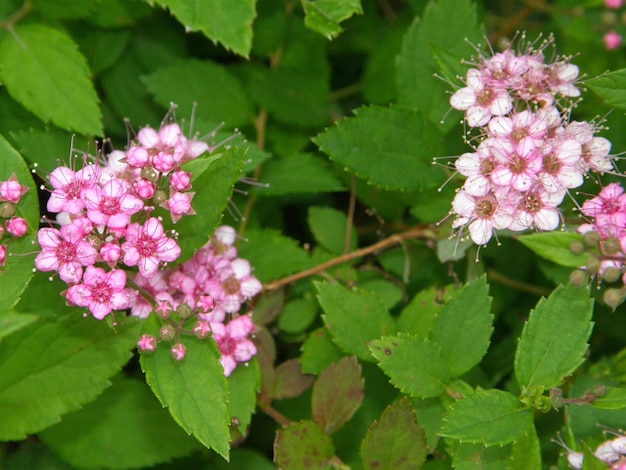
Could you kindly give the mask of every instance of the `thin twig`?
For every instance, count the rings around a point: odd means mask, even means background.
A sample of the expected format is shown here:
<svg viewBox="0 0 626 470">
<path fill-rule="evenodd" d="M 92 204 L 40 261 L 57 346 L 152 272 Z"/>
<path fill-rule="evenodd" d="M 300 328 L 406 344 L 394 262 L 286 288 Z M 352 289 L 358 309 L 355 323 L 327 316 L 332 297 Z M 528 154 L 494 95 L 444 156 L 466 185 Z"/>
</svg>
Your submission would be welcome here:
<svg viewBox="0 0 626 470">
<path fill-rule="evenodd" d="M 344 247 L 343 254 L 349 252 L 350 246 L 352 229 L 354 221 L 354 217 L 356 201 L 356 188 L 355 177 L 351 173 L 350 178 L 350 195 L 345 236 L 344 243 Z"/>
<path fill-rule="evenodd" d="M 548 289 L 538 286 L 518 281 L 490 268 L 487 272 L 487 277 L 491 280 L 518 290 L 527 292 L 535 295 L 542 296 L 548 296 L 553 290 Z"/>
<path fill-rule="evenodd" d="M 289 419 L 275 409 L 269 405 L 268 405 L 261 408 L 264 413 L 269 416 L 282 426 L 286 426 L 291 423 Z"/>
</svg>

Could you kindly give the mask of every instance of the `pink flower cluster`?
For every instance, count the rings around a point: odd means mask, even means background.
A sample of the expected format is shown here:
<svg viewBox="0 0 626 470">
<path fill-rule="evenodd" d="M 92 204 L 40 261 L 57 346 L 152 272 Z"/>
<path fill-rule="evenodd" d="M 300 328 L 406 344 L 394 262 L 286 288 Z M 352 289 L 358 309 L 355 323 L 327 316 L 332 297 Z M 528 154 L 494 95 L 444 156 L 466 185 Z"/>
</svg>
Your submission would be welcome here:
<svg viewBox="0 0 626 470">
<path fill-rule="evenodd" d="M 226 376 L 230 375 L 238 362 L 246 362 L 256 354 L 256 348 L 248 338 L 254 327 L 249 315 L 237 315 L 244 302 L 260 292 L 262 285 L 251 273 L 249 261 L 237 257 L 237 251 L 233 244 L 235 240 L 235 230 L 225 225 L 217 229 L 207 244 L 196 252 L 190 260 L 164 271 L 159 271 L 158 275 L 147 278 L 140 272 L 134 276 L 134 282 L 155 299 L 158 305 L 156 309 L 159 316 L 173 321 L 166 330 L 161 332 L 160 340 L 174 340 L 182 322 L 174 320 L 172 312 L 177 312 L 180 319 L 181 306 L 185 306 L 186 312 L 181 320 L 196 319 L 191 330 L 198 338 L 213 337 L 221 354 L 220 360 Z M 153 308 L 144 298 L 137 296 L 131 302 L 131 314 L 140 317 L 148 316 Z M 144 335 L 138 344 L 139 350 L 150 351 L 156 347 L 156 338 Z M 177 343 L 171 351 L 175 359 L 180 360 L 184 355 Z"/>
<path fill-rule="evenodd" d="M 136 295 L 135 291 L 127 286 L 126 269 L 136 267 L 145 280 L 154 277 L 162 266 L 177 259 L 181 251 L 172 234 L 166 233 L 159 218 L 149 214 L 158 206 L 165 208 L 175 223 L 182 215 L 194 213 L 190 203 L 193 196 L 191 190 L 191 175 L 180 169 L 183 163 L 197 157 L 209 149 L 205 142 L 185 138 L 178 124 L 172 123 L 163 126 L 157 131 L 147 126 L 140 130 L 136 140 L 126 152 L 114 151 L 101 164 L 89 163 L 83 158 L 83 167 L 77 171 L 66 166 L 59 166 L 49 175 L 50 195 L 47 205 L 48 212 L 56 213 L 60 228 L 44 228 L 39 230 L 38 239 L 41 250 L 35 260 L 36 269 L 47 272 L 56 272 L 69 287 L 64 293 L 68 304 L 87 308 L 95 318 L 102 319 L 114 310 L 126 310 Z"/>
<path fill-rule="evenodd" d="M 613 169 L 609 153 L 611 145 L 607 139 L 595 136 L 599 127 L 587 122 L 569 122 L 569 112 L 580 92 L 574 84 L 580 70 L 567 59 L 558 58 L 552 62 L 546 63 L 543 51 L 553 42 L 546 40 L 538 49 L 528 46 L 522 54 L 509 49 L 486 57 L 480 56 L 475 67 L 467 71 L 465 86 L 451 96 L 450 103 L 453 108 L 465 111 L 465 122 L 479 134 L 471 142 L 473 150 L 458 157 L 455 162 L 455 170 L 466 178 L 462 189 L 458 191 L 452 203 L 451 213 L 456 216 L 452 227 L 463 232 L 466 227 L 474 244 L 483 245 L 490 240 L 495 230 L 555 230 L 559 225 L 562 217 L 557 208 L 568 190 L 582 185 L 584 177 L 590 170 L 602 173 Z"/>
<path fill-rule="evenodd" d="M 619 435 L 612 439 L 608 439 L 597 446 L 594 455 L 597 459 L 607 465 L 606 468 L 612 470 L 626 470 L 626 436 Z M 567 456 L 568 463 L 570 467 L 576 470 L 582 469 L 585 455 L 581 452 L 577 452 L 570 449 L 561 441 L 556 441 L 568 451 Z"/>
<path fill-rule="evenodd" d="M 17 206 L 22 196 L 30 189 L 26 186 L 22 186 L 18 181 L 14 173 L 7 181 L 0 181 L 0 241 L 4 238 L 5 232 L 14 238 L 19 238 L 26 234 L 28 230 L 27 222 L 21 217 L 14 216 Z M 0 245 L 0 267 L 5 265 L 6 261 L 8 245 L 5 242 Z"/>
</svg>

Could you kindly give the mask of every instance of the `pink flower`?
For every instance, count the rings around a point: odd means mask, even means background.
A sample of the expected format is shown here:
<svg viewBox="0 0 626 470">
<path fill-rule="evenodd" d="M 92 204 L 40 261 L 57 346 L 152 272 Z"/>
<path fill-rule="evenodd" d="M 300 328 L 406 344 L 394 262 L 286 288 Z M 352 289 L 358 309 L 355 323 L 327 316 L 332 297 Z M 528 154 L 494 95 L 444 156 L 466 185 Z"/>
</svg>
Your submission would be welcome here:
<svg viewBox="0 0 626 470">
<path fill-rule="evenodd" d="M 119 260 L 121 256 L 122 252 L 120 245 L 115 241 L 110 241 L 102 244 L 99 251 L 101 258 L 111 267 L 115 266 Z"/>
<path fill-rule="evenodd" d="M 251 275 L 251 267 L 248 261 L 244 259 L 239 258 L 230 262 L 230 267 L 222 260 L 223 268 L 218 271 L 216 275 L 218 282 L 209 286 L 209 295 L 215 300 L 216 306 L 213 315 L 220 313 L 218 312 L 235 313 L 240 309 L 243 302 L 259 293 L 262 287 L 260 281 Z"/>
<path fill-rule="evenodd" d="M 130 221 L 130 216 L 140 211 L 143 207 L 143 203 L 141 200 L 129 193 L 123 182 L 114 178 L 100 187 L 95 185 L 82 189 L 81 194 L 81 198 L 87 209 L 87 216 L 94 224 L 102 226 L 107 226 L 114 229 L 124 228 Z"/>
<path fill-rule="evenodd" d="M 14 203 L 18 203 L 22 196 L 27 192 L 29 188 L 25 186 L 20 185 L 15 174 L 12 174 L 9 178 L 9 180 L 0 182 L 0 201 L 4 201 Z"/>
<path fill-rule="evenodd" d="M 122 246 L 124 253 L 124 263 L 128 266 L 134 266 L 138 265 L 140 274 L 146 278 L 152 277 L 157 270 L 161 262 L 171 262 L 175 260 L 180 256 L 181 250 L 176 241 L 165 236 L 163 227 L 157 218 L 149 218 L 142 227 L 142 225 L 135 223 L 129 225 L 126 234 L 126 240 Z"/>
<path fill-rule="evenodd" d="M 0 244 L 0 267 L 5 265 L 6 261 L 7 253 L 7 245 L 5 244 Z"/>
<path fill-rule="evenodd" d="M 142 352 L 150 352 L 156 350 L 156 339 L 154 336 L 143 334 L 137 342 L 138 349 Z"/>
<path fill-rule="evenodd" d="M 557 208 L 564 198 L 565 191 L 548 193 L 539 185 L 525 192 L 520 195 L 519 202 L 512 222 L 508 228 L 515 231 L 522 231 L 533 227 L 539 230 L 548 231 L 555 230 L 558 226 L 561 219 L 561 215 Z"/>
<path fill-rule="evenodd" d="M 452 213 L 457 214 L 457 218 L 453 223 L 453 228 L 465 227 L 467 224 L 471 239 L 478 245 L 484 245 L 491 239 L 493 230 L 508 228 L 512 221 L 512 212 L 517 202 L 515 198 L 509 198 L 513 200 L 507 200 L 506 193 L 497 198 L 494 191 L 482 197 L 475 197 L 469 194 L 465 191 L 461 190 L 456 195 L 452 203 L 453 208 Z M 498 190 L 499 194 L 505 190 Z M 502 204 L 499 199 L 503 200 Z"/>
<path fill-rule="evenodd" d="M 223 323 L 215 322 L 210 323 L 213 338 L 218 346 L 221 356 L 219 360 L 223 367 L 225 376 L 229 376 L 235 368 L 238 362 L 245 362 L 251 359 L 257 352 L 255 345 L 247 338 L 254 328 L 254 324 L 249 316 L 243 315 L 231 320 L 225 327 Z"/>
<path fill-rule="evenodd" d="M 570 189 L 578 187 L 582 185 L 584 181 L 582 172 L 579 164 L 582 153 L 582 147 L 578 141 L 565 135 L 553 142 L 542 150 L 543 154 L 543 166 L 538 176 L 545 190 L 549 192 L 556 192 L 566 189 Z"/>
<path fill-rule="evenodd" d="M 603 41 L 606 49 L 609 50 L 614 50 L 618 48 L 621 44 L 622 40 L 621 35 L 614 31 L 606 33 L 603 37 Z"/>
<path fill-rule="evenodd" d="M 82 266 L 89 266 L 95 263 L 97 256 L 97 252 L 88 242 L 84 241 L 85 234 L 84 229 L 79 220 L 64 226 L 59 230 L 52 228 L 43 228 L 38 231 L 38 242 L 42 249 L 34 261 L 36 269 L 43 272 L 50 271 L 58 271 L 60 279 L 69 284 L 78 283 L 82 276 Z"/>
<path fill-rule="evenodd" d="M 196 213 L 191 205 L 191 201 L 195 193 L 191 192 L 183 193 L 172 191 L 169 199 L 162 203 L 161 206 L 169 211 L 173 222 L 176 223 L 184 215 L 192 215 Z"/>
<path fill-rule="evenodd" d="M 622 4 L 622 0 L 604 0 L 604 3 L 607 8 L 612 9 L 616 9 L 620 8 Z"/>
<path fill-rule="evenodd" d="M 23 218 L 18 217 L 14 217 L 6 222 L 6 231 L 14 237 L 18 238 L 24 235 L 28 230 L 28 226 L 26 222 Z"/>
<path fill-rule="evenodd" d="M 88 308 L 95 318 L 101 320 L 113 310 L 122 310 L 128 308 L 130 303 L 130 296 L 127 290 L 125 290 L 126 280 L 126 273 L 122 270 L 116 269 L 106 272 L 103 269 L 92 266 L 88 266 L 85 271 L 83 278 L 83 283 L 71 286 L 66 292 L 66 300 L 71 304 Z"/>
<path fill-rule="evenodd" d="M 100 168 L 92 164 L 84 166 L 81 170 L 75 172 L 67 167 L 58 167 L 49 176 L 50 185 L 54 188 L 47 203 L 47 210 L 54 213 L 67 212 L 74 215 L 82 215 L 82 211 L 85 206 L 80 194 L 83 189 L 92 187 L 96 185 L 100 177 Z"/>
<path fill-rule="evenodd" d="M 147 153 L 151 158 L 152 166 L 160 172 L 169 172 L 175 165 L 180 164 L 186 152 L 186 140 L 178 124 L 173 123 L 161 127 L 158 132 L 149 127 L 142 128 L 137 135 L 137 139 L 142 146 L 146 149 Z"/>
<path fill-rule="evenodd" d="M 537 173 L 542 169 L 542 156 L 535 148 L 533 144 L 525 140 L 526 144 L 520 144 L 514 151 L 506 142 L 498 141 L 498 145 L 493 145 L 491 149 L 497 161 L 497 166 L 491 174 L 491 181 L 496 185 L 503 187 L 511 186 L 518 191 L 527 191 L 537 179 Z"/>
</svg>

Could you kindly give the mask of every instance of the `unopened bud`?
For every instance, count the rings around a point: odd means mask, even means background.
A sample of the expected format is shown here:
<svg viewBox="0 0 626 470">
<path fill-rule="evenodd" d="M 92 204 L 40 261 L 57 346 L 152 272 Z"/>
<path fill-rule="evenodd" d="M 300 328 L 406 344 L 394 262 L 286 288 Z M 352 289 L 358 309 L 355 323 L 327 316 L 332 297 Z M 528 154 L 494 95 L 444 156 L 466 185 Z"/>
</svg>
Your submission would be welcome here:
<svg viewBox="0 0 626 470">
<path fill-rule="evenodd" d="M 587 283 L 587 273 L 583 270 L 579 269 L 575 269 L 570 275 L 569 279 L 571 284 L 577 287 L 579 287 Z"/>
<path fill-rule="evenodd" d="M 554 409 L 558 409 L 564 406 L 564 404 L 563 393 L 561 389 L 557 388 L 552 388 L 549 393 L 550 397 L 551 404 Z"/>
<path fill-rule="evenodd" d="M 617 254 L 621 251 L 621 247 L 620 242 L 619 240 L 613 237 L 609 238 L 603 242 L 603 250 L 606 254 L 611 255 Z"/>
<path fill-rule="evenodd" d="M 182 360 L 185 356 L 186 352 L 186 349 L 184 345 L 180 343 L 176 343 L 170 350 L 170 352 L 174 360 L 178 361 Z"/>
<path fill-rule="evenodd" d="M 614 311 L 624 300 L 624 293 L 619 289 L 612 288 L 608 289 L 604 292 L 603 299 L 606 305 Z"/>
<path fill-rule="evenodd" d="M 611 283 L 615 282 L 620 279 L 622 273 L 621 272 L 618 268 L 612 267 L 608 267 L 603 271 L 602 275 L 602 279 L 607 282 Z"/>
<path fill-rule="evenodd" d="M 7 218 L 7 219 L 13 216 L 15 212 L 16 208 L 16 204 L 9 202 L 4 202 L 0 203 L 0 218 Z"/>
<path fill-rule="evenodd" d="M 156 190 L 152 199 L 153 203 L 154 206 L 158 206 L 160 205 L 168 199 L 168 196 L 165 190 L 158 190 L 157 191 Z"/>
<path fill-rule="evenodd" d="M 586 264 L 586 271 L 592 275 L 598 274 L 600 267 L 601 264 L 599 259 L 594 257 L 593 257 L 588 260 Z"/>
<path fill-rule="evenodd" d="M 178 317 L 182 320 L 186 320 L 192 316 L 193 312 L 191 308 L 188 304 L 185 303 L 181 303 L 176 309 L 176 313 Z"/>
<path fill-rule="evenodd" d="M 595 384 L 593 388 L 593 392 L 596 396 L 597 397 L 602 397 L 606 395 L 606 386 L 603 384 Z"/>
<path fill-rule="evenodd" d="M 153 182 L 158 178 L 158 174 L 153 168 L 149 167 L 143 167 L 141 171 L 141 178 L 145 180 L 147 180 Z"/>
<path fill-rule="evenodd" d="M 167 325 L 162 326 L 159 331 L 159 336 L 160 340 L 173 341 L 176 336 L 176 331 L 175 327 L 169 324 L 165 324 Z"/>
<path fill-rule="evenodd" d="M 599 243 L 600 239 L 599 235 L 596 231 L 592 231 L 585 233 L 583 236 L 583 240 L 584 244 L 588 247 L 597 247 Z"/>
<path fill-rule="evenodd" d="M 570 252 L 574 254 L 580 254 L 584 252 L 585 251 L 585 247 L 582 241 L 577 240 L 572 242 L 571 242 L 569 246 Z"/>
</svg>

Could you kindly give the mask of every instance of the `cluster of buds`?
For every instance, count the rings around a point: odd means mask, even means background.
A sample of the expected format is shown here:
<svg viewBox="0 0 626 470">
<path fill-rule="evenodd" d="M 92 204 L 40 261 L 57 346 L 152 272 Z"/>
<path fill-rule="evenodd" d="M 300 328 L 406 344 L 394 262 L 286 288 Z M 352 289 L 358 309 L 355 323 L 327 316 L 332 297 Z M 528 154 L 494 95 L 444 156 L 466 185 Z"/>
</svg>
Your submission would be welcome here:
<svg viewBox="0 0 626 470">
<path fill-rule="evenodd" d="M 22 197 L 28 189 L 28 186 L 23 186 L 18 182 L 17 178 L 14 174 L 6 181 L 0 181 L 0 241 L 7 234 L 14 238 L 19 238 L 26 234 L 28 227 L 27 223 L 23 218 L 15 216 L 17 205 Z M 6 243 L 0 243 L 0 266 L 5 266 L 8 246 Z"/>
<path fill-rule="evenodd" d="M 158 341 L 169 341 L 174 343 L 170 350 L 176 360 L 182 359 L 185 353 L 184 346 L 178 341 L 181 334 L 190 333 L 202 339 L 209 336 L 216 342 L 221 355 L 220 360 L 226 376 L 230 375 L 238 363 L 249 361 L 256 353 L 256 348 L 249 338 L 254 328 L 250 315 L 237 315 L 243 304 L 260 292 L 262 285 L 251 273 L 249 261 L 237 257 L 237 251 L 234 245 L 235 233 L 233 227 L 223 226 L 217 229 L 206 245 L 195 253 L 190 260 L 164 271 L 157 276 L 147 279 L 138 272 L 135 276 L 134 281 L 157 302 L 156 312 L 165 322 L 158 337 L 143 335 L 137 345 L 141 351 L 153 351 Z M 144 298 L 136 297 L 131 304 L 131 314 L 141 317 L 147 316 L 153 308 Z"/>
<path fill-rule="evenodd" d="M 569 249 L 575 253 L 588 252 L 591 256 L 586 265 L 573 272 L 571 278 L 574 283 L 586 282 L 587 275 L 597 276 L 599 280 L 609 283 L 620 281 L 625 285 L 620 288 L 610 288 L 605 291 L 603 298 L 606 304 L 614 309 L 626 299 L 626 195 L 623 188 L 617 183 L 611 183 L 601 189 L 598 195 L 585 201 L 579 211 L 584 215 L 588 222 L 579 226 L 578 232 L 583 234 L 583 242 L 573 242 Z"/>
<path fill-rule="evenodd" d="M 568 58 L 558 57 L 547 63 L 543 52 L 554 42 L 549 38 L 536 47 L 532 45 L 520 46 L 522 53 L 509 49 L 487 57 L 479 55 L 465 77 L 465 87 L 459 89 L 449 98 L 452 108 L 465 111 L 465 122 L 476 132 L 470 143 L 473 150 L 458 157 L 454 165 L 455 170 L 467 179 L 453 200 L 451 214 L 456 216 L 452 227 L 462 232 L 467 228 L 472 241 L 480 246 L 486 244 L 496 230 L 522 231 L 532 229 L 547 231 L 557 229 L 563 217 L 557 208 L 569 190 L 582 185 L 586 174 L 590 171 L 602 173 L 612 170 L 609 140 L 595 136 L 600 127 L 592 123 L 569 121 L 570 112 L 581 92 L 575 85 L 579 70 Z"/>
<path fill-rule="evenodd" d="M 605 464 L 607 469 L 612 470 L 626 470 L 626 436 L 620 435 L 616 437 L 606 440 L 597 446 L 594 452 L 594 456 L 601 462 Z M 583 452 L 578 452 L 568 448 L 559 437 L 557 443 L 567 450 L 567 461 L 571 469 L 579 470 L 583 468 L 584 456 Z"/>
<path fill-rule="evenodd" d="M 623 25 L 626 21 L 626 16 L 623 15 L 619 21 L 616 12 L 614 11 L 620 9 L 623 5 L 623 0 L 604 0 L 604 5 L 607 10 L 602 16 L 603 29 L 606 31 L 603 35 L 603 39 L 604 45 L 607 50 L 616 50 L 622 43 L 622 36 L 615 30 L 619 27 L 623 28 Z"/>
</svg>

